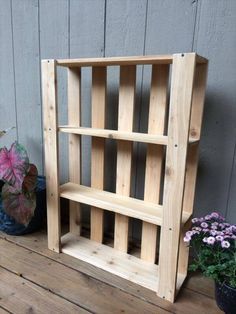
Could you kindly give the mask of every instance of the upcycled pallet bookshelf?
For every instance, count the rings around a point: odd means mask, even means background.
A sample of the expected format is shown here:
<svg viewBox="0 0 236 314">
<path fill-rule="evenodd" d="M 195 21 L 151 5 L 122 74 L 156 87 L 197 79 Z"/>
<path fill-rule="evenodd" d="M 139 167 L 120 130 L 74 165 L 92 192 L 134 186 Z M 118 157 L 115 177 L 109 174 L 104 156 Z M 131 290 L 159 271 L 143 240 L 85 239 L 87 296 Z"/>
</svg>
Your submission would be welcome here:
<svg viewBox="0 0 236 314">
<path fill-rule="evenodd" d="M 201 129 L 207 71 L 207 60 L 193 53 L 154 56 L 51 60 L 42 60 L 42 76 L 44 116 L 45 164 L 47 182 L 48 248 L 54 251 L 66 253 L 147 288 L 155 291 L 159 297 L 174 302 L 177 293 L 187 275 L 188 249 L 183 242 L 183 234 L 191 222 L 193 207 L 198 157 L 198 151 Z M 150 65 L 152 70 L 150 90 L 148 133 L 133 132 L 133 121 L 135 100 L 136 74 L 137 65 Z M 107 72 L 108 66 L 119 66 L 120 72 L 118 130 L 109 130 L 105 128 Z M 144 142 L 147 146 L 145 172 L 144 199 L 140 200 L 130 197 L 133 142 Z M 67 67 L 68 78 L 68 125 L 59 126 L 57 114 L 57 66 Z M 105 147 L 107 138 L 117 139 L 116 194 L 104 190 Z M 82 67 L 92 67 L 91 104 L 91 128 L 81 127 L 81 71 Z M 69 133 L 69 182 L 59 186 L 58 132 Z M 91 151 L 91 187 L 80 185 L 81 149 L 81 139 L 83 135 L 92 136 Z M 129 218 L 141 219 L 142 223 L 141 258 L 128 254 Z M 103 244 L 103 225 L 104 211 L 115 212 L 114 248 Z M 91 229 L 90 240 L 81 236 L 80 219 L 80 202 L 91 206 Z M 70 232 L 61 238 L 60 207 L 60 197 L 70 199 Z M 167 95 L 170 83 L 170 96 Z"/>
</svg>

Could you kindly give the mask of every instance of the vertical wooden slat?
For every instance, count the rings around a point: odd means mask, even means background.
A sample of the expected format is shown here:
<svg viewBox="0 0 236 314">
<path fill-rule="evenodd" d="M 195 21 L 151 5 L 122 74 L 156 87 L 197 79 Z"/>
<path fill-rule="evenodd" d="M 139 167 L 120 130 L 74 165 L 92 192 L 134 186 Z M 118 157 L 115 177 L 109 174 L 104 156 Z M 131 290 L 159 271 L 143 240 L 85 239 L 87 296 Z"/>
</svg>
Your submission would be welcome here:
<svg viewBox="0 0 236 314">
<path fill-rule="evenodd" d="M 191 138 L 200 139 L 204 104 L 206 84 L 207 74 L 207 64 L 197 64 L 196 67 L 193 89 L 192 108 L 191 112 L 190 127 L 190 131 L 189 131 Z M 183 211 L 191 213 L 193 212 L 194 197 L 195 191 L 198 160 L 199 141 L 196 144 L 189 146 L 187 155 L 185 184 L 183 206 Z M 178 273 L 182 274 L 187 275 L 187 269 L 189 253 L 189 247 L 183 242 L 183 238 L 184 234 L 186 228 L 183 228 L 183 232 L 180 236 L 180 247 L 179 252 Z"/>
<path fill-rule="evenodd" d="M 42 60 L 42 80 L 43 102 L 44 133 L 45 151 L 45 168 L 47 187 L 47 213 L 48 235 L 48 248 L 57 252 L 60 252 L 61 246 L 61 233 L 60 214 L 59 191 L 59 178 L 58 155 L 58 144 L 57 121 L 57 95 L 56 72 L 56 64 L 55 60 Z"/>
<path fill-rule="evenodd" d="M 81 72 L 80 68 L 68 68 L 68 124 L 70 125 L 80 127 L 80 122 L 81 98 Z M 81 147 L 81 140 L 79 135 L 71 134 L 69 136 L 69 181 L 75 183 L 80 183 L 81 169 Z M 80 235 L 81 229 L 81 217 L 80 204 L 72 201 L 70 201 L 70 219 L 69 217 L 70 225 L 70 232 L 74 234 Z"/>
<path fill-rule="evenodd" d="M 176 54 L 173 58 L 173 62 L 171 86 L 170 105 L 168 132 L 168 141 L 166 157 L 166 163 L 164 189 L 163 202 L 163 222 L 161 230 L 159 266 L 159 273 L 157 294 L 161 297 L 173 302 L 175 297 L 175 293 L 177 274 L 178 262 L 179 242 L 182 213 L 183 197 L 186 163 L 188 136 L 189 138 L 189 126 L 192 98 L 192 92 L 196 59 L 196 53 L 188 53 L 184 54 Z"/>
<path fill-rule="evenodd" d="M 118 131 L 132 131 L 133 127 L 133 121 L 134 105 L 135 97 L 136 75 L 136 66 L 120 66 L 120 78 L 119 101 L 118 126 Z M 122 195 L 129 196 L 130 194 L 131 182 L 131 173 L 132 151 L 133 147 L 132 143 L 127 142 L 123 141 L 118 141 L 117 146 L 117 168 L 116 189 L 116 193 Z M 128 248 L 128 232 L 129 218 L 120 214 L 116 214 L 115 217 L 114 248 L 122 251 L 127 252 Z"/>
<path fill-rule="evenodd" d="M 153 65 L 152 70 L 152 77 L 150 93 L 149 119 L 148 126 L 148 134 L 163 134 L 165 125 L 167 98 L 169 67 L 168 65 Z M 146 165 L 145 179 L 144 200 L 155 203 L 159 203 L 161 175 L 163 160 L 163 147 L 161 146 L 148 144 L 147 148 Z M 144 222 L 143 221 L 142 229 L 141 258 L 154 263 L 156 256 L 157 226 Z"/>
<path fill-rule="evenodd" d="M 104 129 L 105 127 L 106 85 L 106 67 L 93 67 L 92 74 L 92 127 Z M 105 140 L 102 138 L 98 138 L 94 137 L 92 140 L 91 165 L 91 186 L 103 190 L 104 186 L 104 170 Z M 91 232 L 90 236 L 92 240 L 102 243 L 103 239 L 103 210 L 98 208 L 92 207 L 91 210 Z"/>
</svg>

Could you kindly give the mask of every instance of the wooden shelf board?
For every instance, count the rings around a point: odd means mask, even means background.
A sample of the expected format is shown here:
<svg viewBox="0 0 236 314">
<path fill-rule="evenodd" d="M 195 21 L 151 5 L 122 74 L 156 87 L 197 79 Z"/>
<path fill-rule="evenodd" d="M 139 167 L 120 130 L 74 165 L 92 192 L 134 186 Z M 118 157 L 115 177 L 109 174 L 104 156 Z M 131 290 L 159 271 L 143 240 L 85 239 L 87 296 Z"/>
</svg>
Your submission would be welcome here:
<svg viewBox="0 0 236 314">
<path fill-rule="evenodd" d="M 121 214 L 131 217 L 143 220 L 156 225 L 161 225 L 162 221 L 162 206 L 136 199 L 97 189 L 76 184 L 70 182 L 65 184 L 60 187 L 60 196 L 67 199 L 78 202 L 86 204 Z"/>
<path fill-rule="evenodd" d="M 173 55 L 155 55 L 151 56 L 136 56 L 118 57 L 96 58 L 91 58 L 69 59 L 58 59 L 57 61 L 57 65 L 62 66 L 70 67 L 93 66 L 105 66 L 126 65 L 151 64 L 171 64 L 173 59 Z"/>
<path fill-rule="evenodd" d="M 157 288 L 158 266 L 154 264 L 144 261 L 136 257 L 119 251 L 107 246 L 91 240 L 78 236 L 68 233 L 62 237 L 62 252 L 89 263 L 104 270 L 114 274 L 138 284 L 156 292 Z"/>
<path fill-rule="evenodd" d="M 72 134 L 86 135 L 91 136 L 121 140 L 132 141 L 148 143 L 152 144 L 167 145 L 167 140 L 168 140 L 167 136 L 150 134 L 133 132 L 128 132 L 113 130 L 104 129 L 92 128 L 81 127 L 65 126 L 59 126 L 58 130 L 61 132 Z"/>
<path fill-rule="evenodd" d="M 62 252 L 104 270 L 142 286 L 153 291 L 157 291 L 158 285 L 158 265 L 148 262 L 129 254 L 116 250 L 113 248 L 108 246 L 71 233 L 68 233 L 61 237 L 62 245 Z M 179 290 L 185 279 L 185 275 L 179 274 L 177 276 L 177 291 Z"/>
<path fill-rule="evenodd" d="M 60 196 L 67 199 L 99 208 L 121 214 L 157 225 L 162 225 L 162 205 L 152 203 L 113 193 L 89 187 L 76 184 L 69 182 L 70 183 L 63 184 L 60 188 Z M 184 212 L 182 216 L 182 222 L 183 224 L 190 218 L 191 214 Z"/>
<path fill-rule="evenodd" d="M 58 66 L 71 67 L 75 67 L 98 66 L 111 66 L 128 65 L 161 64 L 171 64 L 173 61 L 173 56 L 175 56 L 171 54 L 169 55 L 160 55 L 138 56 L 117 57 L 97 58 L 89 58 L 67 59 L 57 59 L 56 62 Z M 197 55 L 196 54 L 196 59 L 197 63 L 207 63 L 208 61 L 207 59 L 201 56 Z"/>
</svg>

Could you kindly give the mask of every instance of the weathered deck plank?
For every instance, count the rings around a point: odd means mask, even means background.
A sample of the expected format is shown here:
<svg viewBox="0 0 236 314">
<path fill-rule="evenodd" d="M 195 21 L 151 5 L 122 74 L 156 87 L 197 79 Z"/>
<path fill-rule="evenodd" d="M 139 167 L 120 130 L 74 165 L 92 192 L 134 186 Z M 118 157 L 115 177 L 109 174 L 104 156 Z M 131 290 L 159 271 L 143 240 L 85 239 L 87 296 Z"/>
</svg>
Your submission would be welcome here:
<svg viewBox="0 0 236 314">
<path fill-rule="evenodd" d="M 61 298 L 47 290 L 40 287 L 35 284 L 26 280 L 18 275 L 12 273 L 0 267 L 0 305 L 6 310 L 2 312 L 0 308 L 0 313 L 7 313 L 7 311 L 14 313 L 20 314 L 31 313 L 56 313 L 60 314 L 67 313 L 82 313 L 80 314 L 90 313 L 82 308 L 62 298 Z"/>
<path fill-rule="evenodd" d="M 121 309 L 121 305 L 126 306 L 135 305 L 129 313 L 135 310 L 139 312 L 145 302 L 154 308 L 156 313 L 165 313 L 165 310 L 170 312 L 187 314 L 192 313 L 202 313 L 213 314 L 222 313 L 218 310 L 213 297 L 213 283 L 200 276 L 194 276 L 189 278 L 177 299 L 176 303 L 172 304 L 157 297 L 155 293 L 118 277 L 103 271 L 93 266 L 71 257 L 64 254 L 57 254 L 47 249 L 46 233 L 41 232 L 22 237 L 7 236 L 1 233 L 0 247 L 3 253 L 3 246 L 8 250 L 1 255 L 5 256 L 9 253 L 8 260 L 10 258 L 12 267 L 17 271 L 14 260 L 15 253 L 10 248 L 10 241 L 18 245 L 11 246 L 21 253 L 23 259 L 22 251 L 27 252 L 30 262 L 33 273 L 28 269 L 28 263 L 21 259 L 20 266 L 23 261 L 27 266 L 23 265 L 26 272 L 22 272 L 24 277 L 26 274 L 28 279 L 32 279 L 37 282 L 41 282 L 42 278 L 51 278 L 43 283 L 50 284 L 52 290 L 57 289 L 64 298 L 68 296 L 67 290 L 68 290 L 67 284 L 68 280 L 72 280 L 72 296 L 75 300 L 77 304 L 84 305 L 88 300 L 88 294 L 94 296 L 90 302 L 96 303 L 96 307 L 92 311 L 96 311 L 97 307 L 106 313 L 106 304 L 101 304 L 105 294 L 106 295 L 105 302 L 111 302 L 113 306 L 116 310 Z M 40 264 L 37 268 L 44 273 L 43 277 L 39 276 L 40 278 L 33 276 L 37 271 L 36 266 L 40 260 Z M 63 281 L 58 288 L 56 278 L 59 274 L 63 274 Z M 41 263 L 51 263 L 50 268 L 48 264 L 46 268 Z M 34 263 L 31 261 L 34 256 Z M 7 238 L 7 242 L 2 239 Z M 76 294 L 81 295 L 76 298 Z M 37 261 L 35 266 L 35 257 Z M 80 292 L 86 290 L 86 293 Z M 54 270 L 51 274 L 52 268 Z"/>
</svg>

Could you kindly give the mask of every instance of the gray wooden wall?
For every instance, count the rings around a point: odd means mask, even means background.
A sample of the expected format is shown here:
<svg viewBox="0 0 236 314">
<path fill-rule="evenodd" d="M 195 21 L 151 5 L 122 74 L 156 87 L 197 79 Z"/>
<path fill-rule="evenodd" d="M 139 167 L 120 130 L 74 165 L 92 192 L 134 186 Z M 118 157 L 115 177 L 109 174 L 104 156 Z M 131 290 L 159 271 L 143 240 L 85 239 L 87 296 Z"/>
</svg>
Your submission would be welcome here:
<svg viewBox="0 0 236 314">
<path fill-rule="evenodd" d="M 230 0 L 30 0 L 0 0 L 0 130 L 13 125 L 17 128 L 1 141 L 1 145 L 9 145 L 15 138 L 26 146 L 32 161 L 37 164 L 39 171 L 43 173 L 42 104 L 40 74 L 40 60 L 46 58 L 64 58 L 156 54 L 196 51 L 196 52 L 210 59 L 209 72 L 200 156 L 199 170 L 195 204 L 196 214 L 202 214 L 214 209 L 221 211 L 231 221 L 236 223 L 236 107 L 236 0 Z M 147 96 L 145 92 L 147 73 L 139 68 L 138 77 L 137 109 L 141 114 L 141 119 L 135 122 L 136 129 L 143 130 L 147 112 L 146 108 Z M 85 70 L 83 83 L 85 88 L 83 99 L 83 125 L 90 125 L 90 96 L 88 91 L 91 74 L 89 70 Z M 117 91 L 114 87 L 117 77 L 116 71 L 112 69 L 109 73 L 111 83 L 108 87 L 109 97 L 109 112 L 113 118 L 117 110 L 115 103 L 117 99 Z M 134 194 L 140 196 L 142 192 L 143 166 L 142 168 L 142 153 L 136 163 L 136 182 Z M 89 140 L 84 140 L 83 145 L 84 150 L 83 177 L 84 184 L 89 184 Z M 61 120 L 65 119 L 66 88 L 62 87 L 59 96 L 62 111 Z M 62 156 L 62 180 L 66 180 L 66 151 Z M 111 157 L 114 144 L 109 145 L 110 167 L 114 169 L 115 165 Z M 59 84 L 63 86 L 65 76 L 62 70 L 59 74 Z M 112 190 L 113 177 L 108 174 L 107 186 Z M 115 126 L 115 118 L 107 122 L 110 127 Z M 66 146 L 66 139 L 61 138 L 60 142 L 62 146 Z"/>
</svg>

